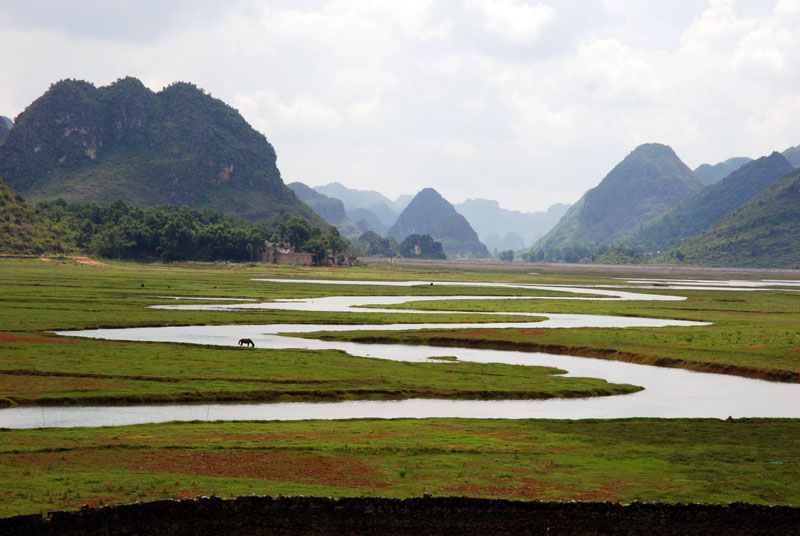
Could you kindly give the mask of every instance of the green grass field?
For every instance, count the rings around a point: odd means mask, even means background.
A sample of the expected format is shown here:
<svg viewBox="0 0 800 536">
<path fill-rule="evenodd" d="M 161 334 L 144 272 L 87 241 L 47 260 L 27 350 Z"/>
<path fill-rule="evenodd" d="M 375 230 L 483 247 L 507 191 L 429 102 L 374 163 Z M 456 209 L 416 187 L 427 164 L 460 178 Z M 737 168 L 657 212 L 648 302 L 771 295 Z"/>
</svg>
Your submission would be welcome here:
<svg viewBox="0 0 800 536">
<path fill-rule="evenodd" d="M 552 500 L 653 501 L 726 503 L 736 501 L 771 504 L 800 504 L 800 420 L 741 420 L 735 421 L 638 419 L 591 421 L 423 419 L 419 420 L 368 420 L 340 421 L 258 422 L 196 422 L 99 428 L 24 430 L 0 430 L 0 516 L 77 507 L 83 504 L 97 505 L 214 494 L 225 497 L 254 494 L 291 495 L 410 497 L 428 495 Z"/>
<path fill-rule="evenodd" d="M 324 296 L 339 293 L 383 292 L 387 288 L 254 282 L 250 278 L 267 275 L 280 276 L 288 272 L 284 267 L 228 265 L 150 266 L 125 263 L 106 268 L 55 262 L 7 260 L 0 262 L 0 314 L 4 320 L 0 333 L 0 403 L 8 405 L 126 404 L 217 401 L 321 401 L 363 399 L 403 399 L 412 397 L 522 399 L 608 395 L 633 392 L 641 388 L 629 385 L 613 385 L 598 379 L 560 377 L 563 371 L 549 368 L 467 363 L 404 363 L 350 356 L 337 351 L 271 350 L 159 343 L 136 343 L 59 337 L 46 331 L 110 326 L 119 327 L 204 324 L 299 322 L 304 323 L 363 323 L 488 321 L 485 315 L 415 315 L 360 312 L 336 313 L 272 311 L 182 311 L 147 309 L 146 305 L 175 302 L 153 296 L 239 297 L 262 300 L 290 297 Z M 420 295 L 451 295 L 465 292 L 464 288 L 426 285 L 409 289 L 388 287 L 388 291 Z M 360 277 L 366 270 L 337 270 Z M 468 289 L 474 294 L 487 293 L 487 288 Z"/>
<path fill-rule="evenodd" d="M 800 420 L 676 420 L 636 419 L 601 421 L 491 420 L 448 419 L 372 420 L 265 422 L 199 422 L 100 428 L 0 430 L 0 516 L 94 505 L 197 495 L 290 494 L 409 497 L 424 494 L 555 500 L 748 502 L 800 505 Z M 411 315 L 403 313 L 247 311 L 239 312 L 154 310 L 145 306 L 170 302 L 156 296 L 234 297 L 262 300 L 344 294 L 541 296 L 543 292 L 425 285 L 410 288 L 252 282 L 253 277 L 442 281 L 497 281 L 554 284 L 620 283 L 608 274 L 562 274 L 431 267 L 371 266 L 341 269 L 244 265 L 143 265 L 113 262 L 106 268 L 79 264 L 69 260 L 0 259 L 0 398 L 6 405 L 119 404 L 182 401 L 395 399 L 413 397 L 472 398 L 529 398 L 585 396 L 629 392 L 639 388 L 591 379 L 559 377 L 554 369 L 468 363 L 450 359 L 446 351 L 425 363 L 403 363 L 356 357 L 333 351 L 243 349 L 194 345 L 91 340 L 55 336 L 49 330 L 113 327 L 286 322 L 315 324 L 486 321 L 479 315 Z M 684 302 L 557 301 L 532 299 L 411 304 L 408 308 L 487 310 L 509 313 L 492 321 L 531 311 L 637 315 L 712 321 L 714 325 L 702 328 L 554 329 L 486 329 L 344 334 L 345 338 L 382 336 L 408 343 L 432 343 L 540 349 L 693 368 L 707 367 L 730 373 L 766 376 L 773 373 L 785 381 L 797 381 L 800 356 L 800 295 L 791 292 L 665 291 L 690 297 Z"/>
</svg>

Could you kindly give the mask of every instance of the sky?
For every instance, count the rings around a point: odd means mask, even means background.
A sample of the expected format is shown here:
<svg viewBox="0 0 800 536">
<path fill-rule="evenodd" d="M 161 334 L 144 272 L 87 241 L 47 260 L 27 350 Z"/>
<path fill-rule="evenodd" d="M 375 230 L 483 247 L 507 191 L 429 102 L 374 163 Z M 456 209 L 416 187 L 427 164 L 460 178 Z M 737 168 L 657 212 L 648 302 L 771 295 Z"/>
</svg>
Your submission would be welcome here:
<svg viewBox="0 0 800 536">
<path fill-rule="evenodd" d="M 192 82 L 240 111 L 245 120 L 273 144 L 284 181 L 320 185 L 338 181 L 350 188 L 377 190 L 392 198 L 431 186 L 454 204 L 470 198 L 496 199 L 503 208 L 534 212 L 556 203 L 574 203 L 640 143 L 667 143 L 690 168 L 736 156 L 759 157 L 800 143 L 800 0 L 447 0 L 331 0 L 327 1 L 183 0 L 0 0 L 0 114 L 14 118 L 59 79 L 76 78 L 102 86 L 132 75 L 156 92 L 176 81 Z"/>
</svg>

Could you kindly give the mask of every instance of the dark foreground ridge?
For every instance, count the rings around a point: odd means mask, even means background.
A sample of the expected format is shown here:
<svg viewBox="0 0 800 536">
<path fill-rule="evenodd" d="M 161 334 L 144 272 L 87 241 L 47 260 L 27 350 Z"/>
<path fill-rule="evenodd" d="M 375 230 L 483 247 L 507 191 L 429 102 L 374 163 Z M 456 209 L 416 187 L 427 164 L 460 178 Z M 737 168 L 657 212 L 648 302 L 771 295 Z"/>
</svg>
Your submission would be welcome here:
<svg viewBox="0 0 800 536">
<path fill-rule="evenodd" d="M 84 508 L 79 511 L 50 513 L 45 519 L 38 514 L 0 519 L 0 534 L 33 536 L 44 535 L 78 536 L 100 534 L 106 535 L 201 536 L 231 535 L 242 536 L 283 535 L 320 535 L 324 534 L 416 536 L 463 534 L 498 535 L 680 535 L 800 535 L 800 508 L 789 506 L 771 506 L 736 503 L 721 505 L 647 503 L 622 504 L 593 502 L 534 502 L 451 497 L 402 499 L 370 498 L 258 497 L 252 496 L 228 500 L 213 497 L 175 501 L 169 500 L 101 508 Z"/>
</svg>

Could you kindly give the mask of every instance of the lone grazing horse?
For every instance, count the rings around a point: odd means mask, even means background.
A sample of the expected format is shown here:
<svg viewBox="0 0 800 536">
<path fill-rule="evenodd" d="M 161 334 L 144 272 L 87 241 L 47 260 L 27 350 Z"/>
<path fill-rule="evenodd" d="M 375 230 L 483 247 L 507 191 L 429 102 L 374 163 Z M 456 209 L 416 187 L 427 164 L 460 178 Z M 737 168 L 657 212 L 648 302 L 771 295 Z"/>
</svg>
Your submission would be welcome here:
<svg viewBox="0 0 800 536">
<path fill-rule="evenodd" d="M 238 341 L 238 345 L 240 346 L 245 345 L 243 346 L 255 347 L 254 343 L 251 339 L 247 338 L 243 338 Z"/>
</svg>

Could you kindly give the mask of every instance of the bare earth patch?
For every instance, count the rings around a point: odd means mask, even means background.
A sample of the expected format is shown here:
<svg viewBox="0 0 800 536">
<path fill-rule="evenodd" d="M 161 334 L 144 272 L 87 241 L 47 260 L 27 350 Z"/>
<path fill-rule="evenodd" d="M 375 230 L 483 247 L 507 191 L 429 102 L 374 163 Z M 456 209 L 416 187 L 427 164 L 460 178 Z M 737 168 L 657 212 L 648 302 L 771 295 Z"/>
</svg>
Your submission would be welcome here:
<svg viewBox="0 0 800 536">
<path fill-rule="evenodd" d="M 110 469 L 116 466 L 141 471 L 178 474 L 260 479 L 264 480 L 371 489 L 388 487 L 388 483 L 380 471 L 364 462 L 342 455 L 325 455 L 299 451 L 253 450 L 207 450 L 185 449 L 122 451 L 104 449 L 95 451 L 83 450 L 55 453 L 42 453 L 18 455 L 17 464 L 31 468 L 52 465 L 74 469 L 103 467 Z"/>
<path fill-rule="evenodd" d="M 96 267 L 107 268 L 111 268 L 111 266 L 107 264 L 96 261 L 88 257 L 79 257 L 73 256 L 68 258 L 72 259 L 71 260 L 78 264 L 86 265 Z"/>
</svg>

